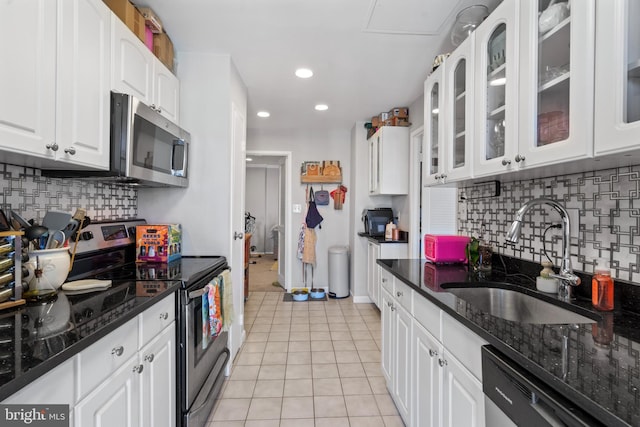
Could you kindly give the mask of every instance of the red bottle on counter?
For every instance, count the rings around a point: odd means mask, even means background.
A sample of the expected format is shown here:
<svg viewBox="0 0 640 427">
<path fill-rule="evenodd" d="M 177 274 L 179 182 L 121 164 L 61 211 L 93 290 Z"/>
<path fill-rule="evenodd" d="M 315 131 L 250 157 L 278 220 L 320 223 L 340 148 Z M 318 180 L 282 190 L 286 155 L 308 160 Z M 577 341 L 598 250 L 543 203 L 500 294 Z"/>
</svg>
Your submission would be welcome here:
<svg viewBox="0 0 640 427">
<path fill-rule="evenodd" d="M 594 274 L 592 280 L 592 304 L 597 310 L 604 311 L 611 311 L 614 307 L 614 282 L 611 276 L 610 268 L 607 266 L 607 262 L 603 259 L 598 259 L 594 268 Z"/>
</svg>

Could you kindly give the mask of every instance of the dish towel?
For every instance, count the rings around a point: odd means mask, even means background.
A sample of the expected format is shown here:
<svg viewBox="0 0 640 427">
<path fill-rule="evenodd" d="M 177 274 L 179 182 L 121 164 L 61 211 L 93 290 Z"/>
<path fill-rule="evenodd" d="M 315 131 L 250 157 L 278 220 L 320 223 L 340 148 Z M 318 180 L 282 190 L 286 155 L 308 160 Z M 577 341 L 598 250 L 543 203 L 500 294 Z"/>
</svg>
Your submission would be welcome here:
<svg viewBox="0 0 640 427">
<path fill-rule="evenodd" d="M 201 297 L 202 327 L 202 338 L 201 343 L 202 349 L 206 349 L 208 346 L 210 340 L 211 334 L 209 315 L 209 294 L 212 288 L 211 284 L 208 284 L 203 288 L 204 292 Z"/>
<path fill-rule="evenodd" d="M 223 311 L 222 309 L 223 321 L 222 323 L 224 332 L 230 329 L 234 317 L 233 296 L 233 289 L 231 276 L 231 272 L 229 269 L 225 269 L 218 278 L 221 278 L 221 283 L 223 298 L 222 296 Z"/>
<path fill-rule="evenodd" d="M 212 280 L 212 282 L 208 285 L 210 286 L 208 295 L 209 305 L 209 313 L 210 333 L 211 337 L 217 337 L 222 329 L 222 317 L 221 294 L 220 290 L 222 278 L 219 276 Z"/>
</svg>

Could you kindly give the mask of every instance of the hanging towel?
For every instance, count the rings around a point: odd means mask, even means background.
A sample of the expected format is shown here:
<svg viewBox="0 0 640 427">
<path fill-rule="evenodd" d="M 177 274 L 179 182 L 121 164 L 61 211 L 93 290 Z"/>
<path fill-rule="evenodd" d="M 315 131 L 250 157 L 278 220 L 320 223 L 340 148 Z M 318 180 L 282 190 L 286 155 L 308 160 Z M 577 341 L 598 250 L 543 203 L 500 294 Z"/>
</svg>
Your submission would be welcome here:
<svg viewBox="0 0 640 427">
<path fill-rule="evenodd" d="M 225 332 L 229 330 L 233 321 L 234 316 L 233 295 L 233 288 L 231 276 L 231 271 L 227 269 L 222 272 L 220 276 L 221 280 L 220 281 L 222 289 L 222 320 L 222 328 Z"/>
<path fill-rule="evenodd" d="M 222 328 L 222 318 L 221 295 L 220 288 L 222 280 L 221 276 L 218 276 L 211 281 L 209 285 L 208 299 L 209 307 L 209 319 L 210 337 L 217 337 Z"/>
<path fill-rule="evenodd" d="M 202 313 L 202 341 L 201 343 L 202 349 L 206 349 L 209 343 L 211 335 L 210 311 L 209 294 L 212 288 L 211 284 L 208 284 L 203 288 L 204 292 L 201 297 Z"/>
</svg>

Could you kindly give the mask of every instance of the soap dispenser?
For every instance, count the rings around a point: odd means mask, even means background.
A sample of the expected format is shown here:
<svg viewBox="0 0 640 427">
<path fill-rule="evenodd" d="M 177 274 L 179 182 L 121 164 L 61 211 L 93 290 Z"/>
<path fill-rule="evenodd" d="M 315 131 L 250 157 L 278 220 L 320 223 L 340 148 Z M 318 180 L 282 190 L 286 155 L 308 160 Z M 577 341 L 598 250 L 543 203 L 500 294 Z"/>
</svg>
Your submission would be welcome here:
<svg viewBox="0 0 640 427">
<path fill-rule="evenodd" d="M 611 276 L 610 268 L 607 261 L 603 259 L 597 259 L 594 268 L 594 274 L 592 280 L 592 304 L 597 310 L 604 311 L 611 311 L 614 307 L 614 282 Z"/>
<path fill-rule="evenodd" d="M 541 264 L 543 268 L 540 273 L 536 280 L 536 288 L 540 291 L 550 293 L 558 293 L 558 280 L 549 276 L 554 273 L 554 270 L 552 269 L 553 263 L 549 261 L 542 261 Z"/>
</svg>

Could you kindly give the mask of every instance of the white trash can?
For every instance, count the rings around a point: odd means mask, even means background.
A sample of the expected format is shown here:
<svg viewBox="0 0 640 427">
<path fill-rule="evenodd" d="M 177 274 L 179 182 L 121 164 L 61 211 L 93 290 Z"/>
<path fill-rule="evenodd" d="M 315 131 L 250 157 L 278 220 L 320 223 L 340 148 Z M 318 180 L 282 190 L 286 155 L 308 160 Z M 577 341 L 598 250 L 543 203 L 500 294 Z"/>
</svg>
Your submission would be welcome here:
<svg viewBox="0 0 640 427">
<path fill-rule="evenodd" d="M 328 288 L 328 295 L 332 298 L 344 298 L 350 296 L 349 281 L 349 261 L 348 246 L 331 246 L 328 251 L 328 264 L 329 272 L 328 277 L 329 281 Z"/>
</svg>

